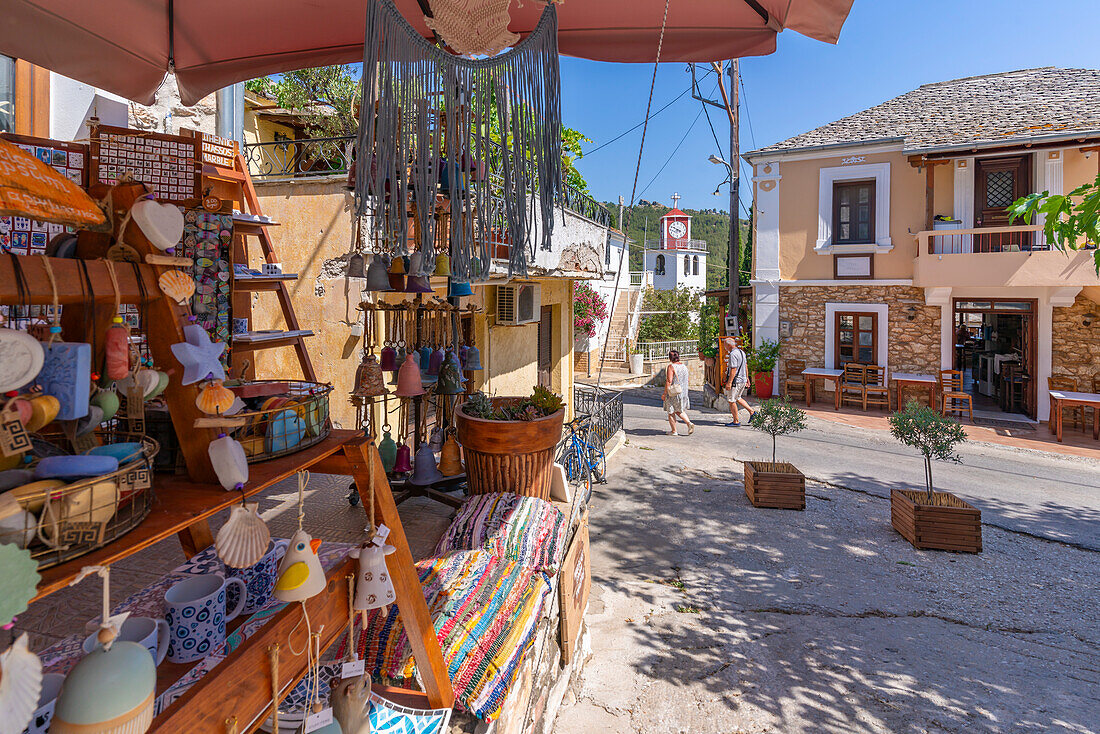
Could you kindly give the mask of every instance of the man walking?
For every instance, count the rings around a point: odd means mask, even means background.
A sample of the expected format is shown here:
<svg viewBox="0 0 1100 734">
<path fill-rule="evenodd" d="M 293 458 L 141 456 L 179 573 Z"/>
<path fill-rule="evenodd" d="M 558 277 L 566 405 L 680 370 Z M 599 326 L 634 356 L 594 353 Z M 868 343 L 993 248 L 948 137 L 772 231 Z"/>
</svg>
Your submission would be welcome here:
<svg viewBox="0 0 1100 734">
<path fill-rule="evenodd" d="M 749 411 L 750 418 L 755 412 L 743 397 L 748 385 L 747 357 L 740 345 L 740 338 L 725 337 L 722 342 L 729 351 L 727 357 L 727 367 L 723 387 L 723 392 L 728 402 L 733 420 L 725 425 L 729 427 L 737 427 L 741 425 L 739 418 L 739 405 Z"/>
</svg>

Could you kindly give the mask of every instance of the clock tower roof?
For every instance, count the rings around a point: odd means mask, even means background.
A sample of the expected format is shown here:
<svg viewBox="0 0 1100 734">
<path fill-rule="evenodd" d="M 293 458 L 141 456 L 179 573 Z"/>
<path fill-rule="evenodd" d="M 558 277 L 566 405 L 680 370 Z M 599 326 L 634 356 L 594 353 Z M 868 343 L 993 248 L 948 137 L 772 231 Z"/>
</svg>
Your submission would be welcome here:
<svg viewBox="0 0 1100 734">
<path fill-rule="evenodd" d="M 675 208 L 671 209 L 664 215 L 660 218 L 663 219 L 673 217 L 689 217 L 686 213 L 678 208 L 673 207 Z"/>
</svg>

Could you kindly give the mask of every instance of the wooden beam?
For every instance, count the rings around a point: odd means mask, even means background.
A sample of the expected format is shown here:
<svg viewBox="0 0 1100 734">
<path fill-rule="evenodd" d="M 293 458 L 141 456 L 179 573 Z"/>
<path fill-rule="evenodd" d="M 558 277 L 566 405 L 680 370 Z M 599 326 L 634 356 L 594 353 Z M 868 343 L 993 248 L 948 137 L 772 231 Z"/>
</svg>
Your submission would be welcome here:
<svg viewBox="0 0 1100 734">
<path fill-rule="evenodd" d="M 397 606 L 409 640 L 422 684 L 432 706 L 436 708 L 451 708 L 454 703 L 454 693 L 419 579 L 379 453 L 370 438 L 364 437 L 345 443 L 344 450 L 364 506 L 368 508 L 372 493 L 377 519 L 391 530 L 387 542 L 396 548 L 396 552 L 387 556 L 386 561 L 397 597 Z"/>
<path fill-rule="evenodd" d="M 24 60 L 16 59 L 14 73 L 14 132 L 21 135 L 33 135 L 33 65 Z"/>
<path fill-rule="evenodd" d="M 58 300 L 61 305 L 114 304 L 114 296 L 107 267 L 103 261 L 93 260 L 85 261 L 92 291 L 85 282 L 79 260 L 60 258 L 48 258 L 58 287 Z M 42 256 L 17 255 L 0 258 L 0 304 L 52 304 L 52 292 Z M 151 265 L 119 263 L 115 267 L 122 303 L 139 304 L 162 298 L 157 282 L 157 275 Z M 26 301 L 17 286 L 16 273 L 18 269 L 26 283 L 29 297 Z"/>
<path fill-rule="evenodd" d="M 925 194 L 926 198 L 925 207 L 926 230 L 932 230 L 934 221 L 934 192 L 935 170 L 934 166 L 929 165 L 925 168 L 926 180 Z"/>
<path fill-rule="evenodd" d="M 33 92 L 32 97 L 32 117 L 31 126 L 33 135 L 46 138 L 51 137 L 50 122 L 50 71 L 39 66 L 33 66 L 32 75 Z"/>
</svg>

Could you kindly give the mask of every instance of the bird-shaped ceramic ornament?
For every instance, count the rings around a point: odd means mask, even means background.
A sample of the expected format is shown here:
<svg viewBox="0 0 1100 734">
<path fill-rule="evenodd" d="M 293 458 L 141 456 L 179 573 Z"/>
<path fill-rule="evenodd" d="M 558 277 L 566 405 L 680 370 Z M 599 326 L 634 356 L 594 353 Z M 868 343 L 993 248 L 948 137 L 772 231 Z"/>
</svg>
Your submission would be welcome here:
<svg viewBox="0 0 1100 734">
<path fill-rule="evenodd" d="M 395 602 L 396 596 L 385 561 L 385 556 L 395 552 L 395 547 L 385 543 L 385 538 L 388 533 L 383 526 L 370 540 L 351 552 L 351 556 L 358 559 L 358 570 L 356 581 L 353 608 L 359 612 L 384 607 Z"/>
<path fill-rule="evenodd" d="M 313 538 L 303 530 L 299 529 L 292 537 L 288 548 L 278 568 L 274 596 L 281 601 L 286 602 L 304 601 L 323 591 L 327 583 L 324 571 L 317 553 L 321 540 Z"/>
</svg>

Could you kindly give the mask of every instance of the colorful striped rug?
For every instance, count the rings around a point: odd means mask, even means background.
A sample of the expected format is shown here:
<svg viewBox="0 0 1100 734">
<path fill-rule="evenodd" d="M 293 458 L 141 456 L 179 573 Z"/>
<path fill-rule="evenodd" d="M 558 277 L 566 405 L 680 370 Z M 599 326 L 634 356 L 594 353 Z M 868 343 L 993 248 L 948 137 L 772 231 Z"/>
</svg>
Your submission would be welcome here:
<svg viewBox="0 0 1100 734">
<path fill-rule="evenodd" d="M 551 503 L 535 497 L 523 497 L 508 493 L 491 493 L 471 497 L 460 507 L 453 522 L 437 544 L 436 555 L 442 555 L 451 551 L 484 549 L 499 557 L 512 560 L 527 568 L 556 574 L 562 561 L 568 524 L 566 516 Z"/>
</svg>

